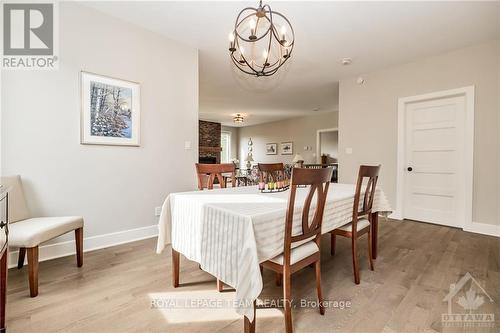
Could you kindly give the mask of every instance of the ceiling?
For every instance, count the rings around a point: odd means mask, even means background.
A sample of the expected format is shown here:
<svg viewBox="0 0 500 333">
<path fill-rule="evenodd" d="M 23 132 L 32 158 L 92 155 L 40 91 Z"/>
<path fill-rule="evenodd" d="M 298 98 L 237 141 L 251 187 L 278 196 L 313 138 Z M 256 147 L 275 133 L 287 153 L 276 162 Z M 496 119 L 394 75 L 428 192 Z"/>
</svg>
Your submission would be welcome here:
<svg viewBox="0 0 500 333">
<path fill-rule="evenodd" d="M 259 1 L 245 2 L 173 2 L 117 1 L 111 2 L 85 2 L 86 5 L 199 49 L 200 118 L 232 125 L 232 116 L 239 112 L 245 116 L 244 126 L 321 112 L 337 111 L 338 107 L 338 81 L 343 78 L 353 77 L 392 65 L 410 62 L 416 59 L 437 54 L 500 37 L 500 2 L 354 2 L 270 1 L 271 8 L 287 16 L 295 29 L 295 44 L 294 53 L 289 64 L 272 78 L 254 78 L 241 75 L 231 66 L 228 54 L 228 33 L 232 30 L 236 16 L 243 7 L 257 5 Z M 350 66 L 342 66 L 341 59 L 345 57 L 353 58 Z"/>
</svg>

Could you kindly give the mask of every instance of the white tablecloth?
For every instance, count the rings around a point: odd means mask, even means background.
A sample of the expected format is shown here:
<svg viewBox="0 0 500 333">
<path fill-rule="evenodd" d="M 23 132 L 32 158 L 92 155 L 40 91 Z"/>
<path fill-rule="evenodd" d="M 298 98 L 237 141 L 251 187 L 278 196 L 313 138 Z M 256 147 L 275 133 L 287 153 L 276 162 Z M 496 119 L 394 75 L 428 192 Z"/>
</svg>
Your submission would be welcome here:
<svg viewBox="0 0 500 333">
<path fill-rule="evenodd" d="M 161 253 L 166 244 L 172 243 L 172 247 L 189 259 L 199 263 L 202 269 L 236 289 L 236 311 L 240 314 L 247 316 L 249 320 L 253 320 L 253 302 L 262 291 L 262 281 L 259 264 L 283 253 L 285 217 L 289 191 L 266 194 L 261 193 L 255 186 L 233 188 L 177 193 L 173 193 L 168 196 L 163 205 L 159 221 L 159 234 L 157 248 L 157 253 Z M 325 207 L 322 229 L 324 234 L 351 221 L 355 189 L 355 185 L 331 183 Z M 309 189 L 300 187 L 297 191 L 294 219 L 294 234 L 299 232 L 301 227 L 301 208 Z M 391 208 L 382 190 L 378 188 L 374 199 L 373 212 L 389 212 Z M 314 213 L 314 199 L 310 214 Z"/>
</svg>

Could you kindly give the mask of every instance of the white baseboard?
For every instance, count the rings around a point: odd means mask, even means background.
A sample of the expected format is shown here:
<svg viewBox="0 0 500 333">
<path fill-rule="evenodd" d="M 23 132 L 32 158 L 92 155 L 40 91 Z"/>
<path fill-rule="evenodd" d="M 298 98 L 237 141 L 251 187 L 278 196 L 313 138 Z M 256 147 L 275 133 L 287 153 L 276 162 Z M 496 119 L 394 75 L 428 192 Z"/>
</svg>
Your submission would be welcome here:
<svg viewBox="0 0 500 333">
<path fill-rule="evenodd" d="M 500 226 L 498 225 L 494 225 L 475 222 L 471 222 L 473 223 L 467 225 L 462 228 L 464 231 L 482 234 L 492 236 L 500 237 Z M 390 219 L 397 220 L 404 220 L 404 219 L 398 211 L 394 212 L 388 216 Z"/>
<path fill-rule="evenodd" d="M 473 222 L 473 223 L 463 228 L 464 231 L 477 233 L 487 235 L 493 236 L 500 237 L 500 226 L 498 225 L 494 225 L 481 223 Z"/>
<path fill-rule="evenodd" d="M 388 218 L 395 220 L 402 220 L 404 219 L 401 215 L 399 211 L 395 211 L 389 215 Z"/>
<path fill-rule="evenodd" d="M 100 249 L 122 244 L 149 238 L 157 237 L 158 233 L 158 227 L 156 224 L 150 226 L 116 232 L 84 238 L 84 252 L 87 252 Z M 43 245 L 39 247 L 39 261 L 43 261 L 66 256 L 72 255 L 76 254 L 75 241 L 71 240 L 58 243 Z M 18 251 L 9 252 L 9 268 L 17 266 Z"/>
</svg>

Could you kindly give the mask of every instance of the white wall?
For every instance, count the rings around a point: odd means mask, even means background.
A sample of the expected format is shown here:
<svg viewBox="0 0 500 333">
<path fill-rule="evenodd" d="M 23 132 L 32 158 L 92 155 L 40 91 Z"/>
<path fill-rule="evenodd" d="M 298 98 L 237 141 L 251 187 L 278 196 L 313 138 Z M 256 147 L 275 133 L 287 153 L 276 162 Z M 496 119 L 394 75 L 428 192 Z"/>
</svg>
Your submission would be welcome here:
<svg viewBox="0 0 500 333">
<path fill-rule="evenodd" d="M 197 161 L 198 131 L 198 59 L 197 50 L 174 42 L 158 35 L 72 2 L 60 2 L 60 68 L 56 71 L 12 71 L 3 73 L 2 96 L 2 162 L 3 174 L 22 174 L 29 205 L 34 215 L 82 215 L 85 219 L 85 237 L 151 226 L 157 223 L 153 208 L 161 205 L 169 192 L 196 188 L 194 165 Z M 80 145 L 80 103 L 79 74 L 81 70 L 138 82 L 141 86 L 141 147 Z M 184 141 L 191 141 L 193 150 L 184 150 Z"/>
<path fill-rule="evenodd" d="M 316 163 L 316 144 L 317 130 L 337 127 L 338 121 L 338 112 L 329 112 L 311 116 L 292 118 L 280 121 L 244 127 L 241 127 L 239 135 L 240 139 L 240 162 L 246 158 L 248 150 L 248 141 L 251 136 L 253 143 L 253 157 L 256 163 L 271 163 L 276 162 L 291 163 L 295 154 L 299 153 L 304 159 L 306 163 Z M 281 155 L 280 147 L 280 143 L 293 141 L 293 155 Z M 265 147 L 267 143 L 278 143 L 278 155 L 266 155 Z M 305 146 L 311 147 L 310 150 L 304 151 Z"/>
<path fill-rule="evenodd" d="M 356 179 L 358 165 L 362 163 L 382 163 L 380 183 L 394 207 L 396 202 L 397 124 L 397 110 L 398 98 L 475 85 L 475 126 L 474 149 L 473 222 L 500 225 L 500 181 L 499 177 L 500 163 L 499 137 L 500 119 L 500 102 L 499 98 L 500 82 L 500 41 L 496 40 L 490 42 L 458 50 L 445 54 L 363 75 L 365 82 L 364 86 L 356 84 L 356 77 L 340 81 L 339 123 L 339 161 L 341 165 L 339 169 L 341 182 L 352 182 Z M 353 154 L 349 155 L 344 152 L 347 147 L 353 148 Z"/>
</svg>

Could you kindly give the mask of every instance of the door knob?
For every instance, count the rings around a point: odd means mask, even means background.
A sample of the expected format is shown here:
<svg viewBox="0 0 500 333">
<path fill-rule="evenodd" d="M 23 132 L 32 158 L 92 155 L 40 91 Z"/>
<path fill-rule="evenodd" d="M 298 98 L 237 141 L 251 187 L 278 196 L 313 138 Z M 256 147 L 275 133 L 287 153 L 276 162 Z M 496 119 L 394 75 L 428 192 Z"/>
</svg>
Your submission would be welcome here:
<svg viewBox="0 0 500 333">
<path fill-rule="evenodd" d="M 408 167 L 407 170 L 411 172 L 413 169 L 412 167 Z"/>
<path fill-rule="evenodd" d="M 7 225 L 7 223 L 3 221 L 1 221 L 0 224 L 0 229 L 1 229 Z"/>
</svg>

